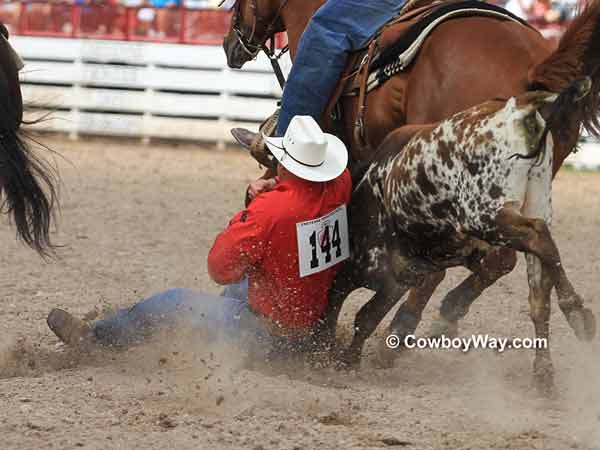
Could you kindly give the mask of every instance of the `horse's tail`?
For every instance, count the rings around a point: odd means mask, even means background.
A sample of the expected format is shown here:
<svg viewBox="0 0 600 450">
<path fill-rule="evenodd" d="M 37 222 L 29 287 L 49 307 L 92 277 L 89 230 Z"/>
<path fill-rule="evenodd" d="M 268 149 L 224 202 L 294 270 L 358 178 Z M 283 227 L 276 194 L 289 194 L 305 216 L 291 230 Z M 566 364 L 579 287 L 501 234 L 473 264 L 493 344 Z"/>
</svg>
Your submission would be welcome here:
<svg viewBox="0 0 600 450">
<path fill-rule="evenodd" d="M 561 39 L 557 49 L 543 61 L 531 69 L 528 78 L 530 90 L 544 90 L 559 93 L 566 89 L 573 81 L 590 76 L 592 84 L 590 92 L 583 101 L 579 102 L 577 113 L 584 128 L 592 135 L 600 137 L 600 0 L 590 0 L 577 17 L 572 22 Z"/>
</svg>

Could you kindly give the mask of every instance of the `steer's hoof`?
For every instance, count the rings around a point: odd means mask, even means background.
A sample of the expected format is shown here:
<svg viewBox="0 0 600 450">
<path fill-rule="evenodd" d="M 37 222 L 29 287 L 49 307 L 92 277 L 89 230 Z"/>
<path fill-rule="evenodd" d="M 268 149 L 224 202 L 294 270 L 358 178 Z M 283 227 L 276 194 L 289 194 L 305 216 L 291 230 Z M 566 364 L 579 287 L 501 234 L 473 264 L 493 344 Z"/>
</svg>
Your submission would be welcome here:
<svg viewBox="0 0 600 450">
<path fill-rule="evenodd" d="M 449 320 L 444 318 L 443 316 L 439 315 L 432 323 L 429 333 L 429 337 L 438 337 L 445 336 L 449 338 L 454 338 L 458 336 L 459 328 L 457 320 Z"/>
<path fill-rule="evenodd" d="M 582 309 L 577 309 L 570 312 L 567 318 L 569 324 L 575 333 L 576 337 L 581 341 L 592 341 L 596 335 L 597 329 L 596 319 L 592 311 L 588 308 L 580 308 Z"/>
<path fill-rule="evenodd" d="M 552 362 L 549 358 L 536 358 L 534 361 L 534 369 L 533 380 L 534 386 L 538 394 L 542 397 L 551 399 L 557 397 L 557 390 L 554 381 L 554 370 Z"/>
<path fill-rule="evenodd" d="M 361 357 L 360 353 L 350 349 L 338 350 L 337 354 L 335 368 L 338 370 L 347 371 L 354 370 L 360 367 L 360 361 Z"/>
<path fill-rule="evenodd" d="M 397 359 L 398 359 L 400 353 L 404 347 L 393 348 L 389 345 L 387 341 L 381 340 L 378 345 L 375 354 L 375 363 L 378 368 L 387 369 L 393 368 Z"/>
</svg>

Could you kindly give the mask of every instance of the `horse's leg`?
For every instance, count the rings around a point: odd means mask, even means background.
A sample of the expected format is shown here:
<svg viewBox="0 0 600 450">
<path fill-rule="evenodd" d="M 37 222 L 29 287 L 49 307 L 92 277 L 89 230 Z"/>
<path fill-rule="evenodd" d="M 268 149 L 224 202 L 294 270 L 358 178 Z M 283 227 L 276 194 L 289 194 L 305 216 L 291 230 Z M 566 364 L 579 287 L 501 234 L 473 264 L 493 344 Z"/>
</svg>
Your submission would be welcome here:
<svg viewBox="0 0 600 450">
<path fill-rule="evenodd" d="M 393 286 L 387 286 L 377 291 L 373 297 L 359 310 L 355 319 L 354 328 L 354 335 L 351 343 L 349 347 L 340 357 L 342 363 L 351 366 L 355 366 L 359 364 L 363 348 L 366 341 L 372 334 L 385 316 L 406 292 L 411 287 L 404 284 L 397 284 Z"/>
<path fill-rule="evenodd" d="M 398 337 L 398 341 L 401 345 L 396 349 L 390 348 L 385 339 L 379 342 L 378 346 L 377 355 L 378 362 L 381 366 L 388 367 L 392 365 L 395 359 L 398 354 L 397 350 L 403 348 L 404 341 L 407 336 L 413 334 L 421 320 L 423 310 L 437 287 L 443 280 L 445 276 L 445 271 L 439 271 L 426 276 L 421 284 L 410 290 L 408 298 L 399 308 L 391 322 L 388 331 L 388 335 L 394 335 Z"/>
<path fill-rule="evenodd" d="M 442 301 L 438 317 L 434 320 L 429 334 L 435 336 L 445 335 L 454 338 L 458 333 L 458 321 L 466 316 L 470 307 L 484 291 L 499 279 L 512 271 L 516 264 L 516 254 L 514 250 L 505 248 L 497 248 L 483 259 L 473 273 L 458 286 L 449 292 Z"/>
</svg>

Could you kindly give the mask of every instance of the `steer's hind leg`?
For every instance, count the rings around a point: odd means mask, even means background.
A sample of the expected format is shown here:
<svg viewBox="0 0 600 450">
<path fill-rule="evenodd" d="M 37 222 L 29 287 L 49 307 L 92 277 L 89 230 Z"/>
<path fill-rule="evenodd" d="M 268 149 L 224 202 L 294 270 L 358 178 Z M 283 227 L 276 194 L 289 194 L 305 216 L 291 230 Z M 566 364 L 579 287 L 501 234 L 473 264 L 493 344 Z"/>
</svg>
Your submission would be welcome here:
<svg viewBox="0 0 600 450">
<path fill-rule="evenodd" d="M 596 321 L 591 310 L 583 307 L 583 300 L 576 292 L 563 267 L 558 249 L 555 244 L 547 224 L 542 219 L 527 219 L 514 210 L 509 208 L 505 208 L 498 214 L 498 223 L 501 234 L 508 238 L 516 248 L 533 254 L 541 259 L 545 270 L 547 270 L 557 291 L 559 306 L 579 340 L 591 340 L 596 335 Z"/>
<path fill-rule="evenodd" d="M 523 217 L 515 208 L 505 207 L 499 213 L 496 220 L 500 237 L 511 245 L 514 249 L 526 252 L 528 281 L 530 289 L 529 297 L 530 311 L 530 316 L 534 326 L 536 339 L 547 342 L 545 346 L 538 345 L 535 350 L 534 369 L 534 378 L 538 389 L 544 393 L 551 393 L 554 387 L 554 371 L 549 348 L 549 322 L 551 310 L 551 290 L 557 281 L 551 272 L 548 257 L 548 249 L 540 247 L 537 228 L 542 224 L 547 228 L 546 223 L 540 219 L 531 219 Z"/>
<path fill-rule="evenodd" d="M 553 393 L 554 387 L 554 370 L 551 358 L 549 343 L 551 304 L 551 291 L 554 284 L 549 272 L 546 267 L 537 256 L 530 253 L 526 254 L 528 280 L 530 289 L 529 297 L 530 311 L 530 316 L 534 326 L 536 339 L 545 339 L 545 345 L 540 345 L 542 341 L 538 341 L 535 351 L 534 368 L 534 379 L 536 387 L 540 393 L 547 395 Z"/>
<path fill-rule="evenodd" d="M 514 249 L 527 252 L 528 277 L 530 288 L 530 294 L 529 298 L 532 318 L 536 333 L 536 338 L 549 339 L 550 295 L 552 285 L 556 288 L 559 298 L 559 303 L 569 322 L 579 336 L 587 337 L 595 332 L 595 322 L 590 312 L 591 319 L 585 319 L 582 299 L 577 294 L 567 277 L 561 262 L 558 250 L 551 236 L 548 226 L 544 220 L 526 218 L 513 208 L 505 207 L 499 213 L 496 220 L 500 237 L 509 243 Z M 553 369 L 550 356 L 549 341 L 545 348 L 536 348 L 536 357 L 534 363 L 534 372 L 539 386 L 547 389 L 552 386 L 553 376 Z M 576 317 L 581 313 L 581 320 L 578 324 L 572 317 Z"/>
<path fill-rule="evenodd" d="M 429 335 L 455 337 L 458 333 L 458 321 L 466 316 L 471 306 L 487 288 L 494 284 L 497 280 L 511 272 L 516 264 L 516 255 L 513 249 L 498 248 L 485 257 L 471 275 L 458 286 L 449 292 L 442 301 L 438 317 L 433 321 Z"/>
<path fill-rule="evenodd" d="M 532 249 L 546 255 L 546 259 L 542 258 L 553 280 L 557 294 L 559 307 L 579 340 L 584 340 L 588 341 L 593 339 L 596 333 L 596 320 L 591 310 L 583 307 L 584 301 L 576 291 L 568 278 L 561 261 L 559 252 L 547 226 L 544 222 L 537 221 L 535 224 L 538 236 L 532 243 Z"/>
</svg>

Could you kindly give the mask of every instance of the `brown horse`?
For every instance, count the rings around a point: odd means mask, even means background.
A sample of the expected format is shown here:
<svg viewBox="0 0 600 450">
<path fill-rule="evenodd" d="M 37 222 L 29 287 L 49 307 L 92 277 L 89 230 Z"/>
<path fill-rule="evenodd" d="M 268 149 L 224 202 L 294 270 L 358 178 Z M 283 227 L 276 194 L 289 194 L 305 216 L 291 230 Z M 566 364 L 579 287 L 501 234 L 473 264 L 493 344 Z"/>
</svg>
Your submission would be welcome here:
<svg viewBox="0 0 600 450">
<path fill-rule="evenodd" d="M 8 42 L 8 30 L 0 23 L 0 33 L 4 36 L 0 40 L 0 187 L 3 199 L 0 211 L 11 215 L 17 230 L 17 237 L 44 257 L 53 254 L 53 247 L 50 241 L 49 232 L 53 208 L 56 204 L 56 191 L 57 175 L 53 169 L 33 153 L 27 137 L 21 129 L 23 122 L 23 105 L 18 74 L 20 60 Z"/>
<path fill-rule="evenodd" d="M 391 131 L 404 124 L 434 123 L 491 98 L 506 98 L 536 89 L 559 92 L 575 79 L 589 74 L 600 51 L 597 21 L 600 16 L 600 0 L 593 0 L 586 9 L 570 26 L 556 50 L 537 32 L 516 22 L 483 17 L 465 17 L 452 19 L 439 25 L 425 42 L 416 61 L 404 72 L 397 75 L 368 95 L 365 122 L 369 147 L 376 148 Z M 230 31 L 224 40 L 224 47 L 230 67 L 240 67 L 254 56 L 275 32 L 287 30 L 292 60 L 302 33 L 314 13 L 324 2 L 320 0 L 237 0 Z M 485 289 L 514 268 L 517 259 L 514 251 L 503 249 L 489 255 L 477 266 L 471 276 L 447 295 L 442 304 L 440 321 L 446 332 L 457 329 L 457 321 L 466 314 L 470 305 Z M 592 92 L 583 103 L 578 113 L 570 118 L 569 132 L 555 137 L 553 170 L 555 174 L 575 146 L 579 136 L 579 125 L 583 122 L 593 134 L 598 108 L 599 77 L 593 76 Z M 416 327 L 424 307 L 435 289 L 445 276 L 443 271 L 428 277 L 420 287 L 412 290 L 395 321 L 410 324 L 409 328 Z M 530 297 L 536 328 L 547 329 L 549 311 L 538 306 L 542 297 L 549 295 L 549 289 L 541 287 L 531 291 Z M 342 101 L 345 128 L 342 138 L 351 135 L 357 111 L 357 98 L 348 96 Z M 353 161 L 368 161 L 372 155 L 346 138 Z M 326 320 L 330 330 L 335 329 L 341 302 L 331 302 Z M 373 322 L 379 322 L 387 310 L 374 313 Z"/>
</svg>

